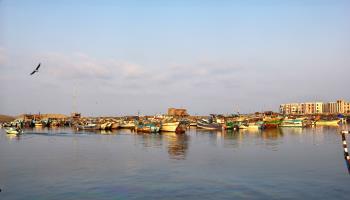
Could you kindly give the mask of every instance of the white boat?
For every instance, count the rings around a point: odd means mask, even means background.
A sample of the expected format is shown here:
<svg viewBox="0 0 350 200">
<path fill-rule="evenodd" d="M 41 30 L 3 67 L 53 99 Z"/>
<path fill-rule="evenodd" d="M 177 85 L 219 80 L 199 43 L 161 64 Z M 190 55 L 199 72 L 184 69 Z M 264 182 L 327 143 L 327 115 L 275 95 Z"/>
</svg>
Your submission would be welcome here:
<svg viewBox="0 0 350 200">
<path fill-rule="evenodd" d="M 35 125 L 35 127 L 42 127 L 44 125 L 40 122 L 36 122 Z"/>
<path fill-rule="evenodd" d="M 238 125 L 239 129 L 248 129 L 249 126 L 245 124 L 242 123 Z"/>
<path fill-rule="evenodd" d="M 260 129 L 261 127 L 262 126 L 255 123 L 248 123 L 248 125 L 247 129 Z"/>
<path fill-rule="evenodd" d="M 86 125 L 77 125 L 76 129 L 79 130 L 96 130 L 100 128 L 96 125 L 98 124 L 94 124 L 90 123 Z"/>
<path fill-rule="evenodd" d="M 190 126 L 197 126 L 197 122 L 190 122 Z"/>
<path fill-rule="evenodd" d="M 210 122 L 208 119 L 202 119 L 198 121 L 197 122 L 197 127 L 202 129 L 211 130 L 222 130 L 222 125 L 220 124 Z"/>
<path fill-rule="evenodd" d="M 180 123 L 181 122 L 164 122 L 166 123 L 162 123 L 161 128 L 160 130 L 163 131 L 171 132 L 175 132 L 178 127 Z"/>
<path fill-rule="evenodd" d="M 22 133 L 22 130 L 20 130 L 13 128 L 8 128 L 10 129 L 6 129 L 7 134 L 18 134 Z"/>
<path fill-rule="evenodd" d="M 283 127 L 305 127 L 305 125 L 303 121 L 302 120 L 294 119 L 287 119 L 283 120 L 281 124 L 278 126 Z"/>
<path fill-rule="evenodd" d="M 124 121 L 118 125 L 120 125 L 120 128 L 135 128 L 135 122 L 133 121 Z"/>
<path fill-rule="evenodd" d="M 102 124 L 101 123 L 100 128 L 102 130 L 106 130 L 111 129 L 112 123 L 110 122 L 106 122 Z"/>
</svg>

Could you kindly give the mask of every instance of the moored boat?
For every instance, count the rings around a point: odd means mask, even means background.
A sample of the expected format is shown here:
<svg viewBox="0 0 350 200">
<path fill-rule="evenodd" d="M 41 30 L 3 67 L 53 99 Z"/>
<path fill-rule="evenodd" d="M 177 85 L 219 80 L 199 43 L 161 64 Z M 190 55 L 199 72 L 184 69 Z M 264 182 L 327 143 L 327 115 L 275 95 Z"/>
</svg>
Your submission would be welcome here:
<svg viewBox="0 0 350 200">
<path fill-rule="evenodd" d="M 121 125 L 117 122 L 112 122 L 111 129 L 118 129 L 120 126 Z"/>
<path fill-rule="evenodd" d="M 135 130 L 136 132 L 151 133 L 157 133 L 160 131 L 160 127 L 161 125 L 160 124 L 148 121 L 144 122 L 144 121 L 139 122 L 138 120 L 135 125 Z"/>
<path fill-rule="evenodd" d="M 124 128 L 131 129 L 135 128 L 135 122 L 133 121 L 123 121 L 119 124 L 120 128 Z"/>
<path fill-rule="evenodd" d="M 270 121 L 265 121 L 264 124 L 265 128 L 277 128 L 282 121 L 280 120 L 268 120 Z"/>
<path fill-rule="evenodd" d="M 43 123 L 39 121 L 40 122 L 35 122 L 35 127 L 43 127 Z"/>
<path fill-rule="evenodd" d="M 98 130 L 99 128 L 97 124 L 88 123 L 90 124 L 82 125 L 77 125 L 76 129 L 79 130 Z"/>
<path fill-rule="evenodd" d="M 296 119 L 284 119 L 279 126 L 282 127 L 305 127 L 305 125 L 303 121 L 304 120 Z"/>
<path fill-rule="evenodd" d="M 10 134 L 19 134 L 23 132 L 23 131 L 17 128 L 18 129 L 14 128 L 9 128 L 4 130 L 7 132 L 5 133 Z"/>
<path fill-rule="evenodd" d="M 239 129 L 248 129 L 248 127 L 249 125 L 245 123 L 241 123 L 238 125 Z"/>
<path fill-rule="evenodd" d="M 156 126 L 152 124 L 145 124 L 143 125 L 139 125 L 135 127 L 136 132 L 151 133 L 158 133 L 160 131 L 160 127 L 158 126 Z"/>
<path fill-rule="evenodd" d="M 106 122 L 100 125 L 100 130 L 107 130 L 111 129 L 112 125 L 112 123 L 110 122 Z"/>
<path fill-rule="evenodd" d="M 247 129 L 256 129 L 254 130 L 259 129 L 263 129 L 264 127 L 264 123 L 262 122 L 254 122 L 252 123 L 248 123 L 248 125 Z"/>
<path fill-rule="evenodd" d="M 341 120 L 337 119 L 335 120 L 319 120 L 314 123 L 317 125 L 325 125 L 334 126 L 338 126 L 340 121 Z"/>
<path fill-rule="evenodd" d="M 222 130 L 222 125 L 217 123 L 209 122 L 211 121 L 203 119 L 198 121 L 197 122 L 197 127 L 200 128 L 208 130 Z"/>
<path fill-rule="evenodd" d="M 197 126 L 197 122 L 190 122 L 189 126 Z"/>
<path fill-rule="evenodd" d="M 177 129 L 180 123 L 181 122 L 165 122 L 161 124 L 161 128 L 160 129 L 161 131 L 172 132 L 176 132 Z"/>
</svg>

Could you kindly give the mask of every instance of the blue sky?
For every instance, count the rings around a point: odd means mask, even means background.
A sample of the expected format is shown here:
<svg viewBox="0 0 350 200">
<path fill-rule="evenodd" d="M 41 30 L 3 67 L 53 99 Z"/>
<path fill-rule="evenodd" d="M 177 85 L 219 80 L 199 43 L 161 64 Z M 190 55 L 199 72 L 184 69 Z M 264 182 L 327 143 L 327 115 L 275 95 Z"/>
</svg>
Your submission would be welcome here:
<svg viewBox="0 0 350 200">
<path fill-rule="evenodd" d="M 31 1 L 1 0 L 0 5 L 0 88 L 0 113 L 10 114 L 46 112 L 69 113 L 73 110 L 73 94 L 77 94 L 77 110 L 86 115 L 117 115 L 141 113 L 150 114 L 165 112 L 168 107 L 186 107 L 191 114 L 246 112 L 266 110 L 277 110 L 280 103 L 310 101 L 331 101 L 341 97 L 350 100 L 350 95 L 347 91 L 350 64 L 350 2 L 338 0 L 252 1 L 112 1 Z M 32 77 L 28 75 L 38 62 L 42 62 L 41 72 Z"/>
</svg>

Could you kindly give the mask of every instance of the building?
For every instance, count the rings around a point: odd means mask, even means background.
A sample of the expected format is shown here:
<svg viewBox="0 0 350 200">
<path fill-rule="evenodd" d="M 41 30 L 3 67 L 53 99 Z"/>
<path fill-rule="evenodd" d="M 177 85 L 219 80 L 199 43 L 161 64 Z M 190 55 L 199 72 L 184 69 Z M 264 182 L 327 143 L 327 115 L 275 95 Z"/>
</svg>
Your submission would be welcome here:
<svg viewBox="0 0 350 200">
<path fill-rule="evenodd" d="M 170 108 L 168 108 L 168 115 L 171 116 L 181 116 L 179 117 L 189 116 L 189 114 L 188 114 L 186 109 Z"/>
<path fill-rule="evenodd" d="M 280 107 L 280 113 L 285 114 L 350 114 L 350 102 L 346 102 L 345 100 L 341 99 L 334 102 L 329 102 L 325 103 L 321 102 L 315 102 L 295 103 L 281 104 Z"/>
<path fill-rule="evenodd" d="M 323 112 L 323 102 L 315 102 L 314 107 L 314 113 L 318 114 L 322 114 Z"/>
<path fill-rule="evenodd" d="M 345 114 L 350 114 L 350 102 L 346 102 L 344 106 L 345 106 L 345 111 L 344 109 Z"/>
<path fill-rule="evenodd" d="M 327 102 L 329 103 L 325 103 L 323 107 L 323 113 L 328 114 L 333 114 L 337 113 L 337 102 Z"/>
<path fill-rule="evenodd" d="M 299 114 L 301 109 L 301 105 L 298 103 L 290 103 L 288 104 L 281 104 L 280 107 L 280 113 L 285 114 Z"/>
</svg>

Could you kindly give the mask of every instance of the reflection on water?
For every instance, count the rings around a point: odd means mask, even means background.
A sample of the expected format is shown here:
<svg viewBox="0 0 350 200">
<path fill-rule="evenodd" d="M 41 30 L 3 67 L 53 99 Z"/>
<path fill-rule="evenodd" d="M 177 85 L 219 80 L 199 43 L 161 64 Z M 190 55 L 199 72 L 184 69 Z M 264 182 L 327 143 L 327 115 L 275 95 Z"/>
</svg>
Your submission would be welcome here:
<svg viewBox="0 0 350 200">
<path fill-rule="evenodd" d="M 138 142 L 139 143 L 144 147 L 158 147 L 158 148 L 162 146 L 163 145 L 162 141 L 162 137 L 164 137 L 160 134 L 152 134 L 136 133 L 137 138 Z"/>
<path fill-rule="evenodd" d="M 192 128 L 185 134 L 168 133 L 166 132 L 158 134 L 147 134 L 134 132 L 128 129 L 116 130 L 90 130 L 78 131 L 74 129 L 66 128 L 47 128 L 37 127 L 29 129 L 25 129 L 25 134 L 19 135 L 6 135 L 7 138 L 11 140 L 20 140 L 29 136 L 30 135 L 55 136 L 67 136 L 90 135 L 133 135 L 136 143 L 146 148 L 160 148 L 164 145 L 166 145 L 170 159 L 186 159 L 186 155 L 189 148 L 190 148 L 189 141 L 191 135 L 203 136 L 207 137 L 210 144 L 214 146 L 221 146 L 228 148 L 237 149 L 243 144 L 247 145 L 248 144 L 260 145 L 272 150 L 277 150 L 278 146 L 282 144 L 285 133 L 288 133 L 289 136 L 294 135 L 301 140 L 302 140 L 306 137 L 302 136 L 306 133 L 311 133 L 316 134 L 312 136 L 315 144 L 321 143 L 324 137 L 324 133 L 337 133 L 344 129 L 347 130 L 348 126 L 344 125 L 342 126 L 318 126 L 306 128 L 301 128 L 297 127 L 293 128 L 286 128 L 266 129 L 262 130 L 256 129 L 249 130 L 245 129 L 237 131 L 228 130 L 222 131 L 211 131 Z"/>
<path fill-rule="evenodd" d="M 21 136 L 22 135 L 11 134 L 7 134 L 6 137 L 10 140 L 20 140 Z"/>
<path fill-rule="evenodd" d="M 187 149 L 188 151 L 189 136 L 185 134 L 167 133 L 165 133 L 165 136 L 168 142 L 168 149 L 169 157 L 172 159 L 185 159 L 186 157 Z"/>
<path fill-rule="evenodd" d="M 24 135 L 7 135 L 1 128 L 0 133 L 0 186 L 3 190 L 0 194 L 0 199 L 143 199 L 207 199 L 211 198 L 224 199 L 333 199 L 347 199 L 349 179 L 344 161 L 339 131 L 345 127 L 318 127 L 305 128 L 288 128 L 257 130 L 219 131 L 207 131 L 191 128 L 184 134 L 167 133 L 153 134 L 138 134 L 129 130 L 105 131 L 96 131 L 92 132 L 58 128 L 52 129 L 42 128 L 26 129 Z"/>
<path fill-rule="evenodd" d="M 295 127 L 282 127 L 278 129 L 283 132 L 287 132 L 291 134 L 299 135 L 303 133 L 303 131 L 304 131 L 309 128 Z"/>
<path fill-rule="evenodd" d="M 281 138 L 279 137 L 283 137 L 283 130 L 282 130 L 278 128 L 276 129 L 267 129 L 262 131 L 261 136 L 264 139 L 275 140 Z"/>
<path fill-rule="evenodd" d="M 238 148 L 243 144 L 247 145 L 247 144 L 251 143 L 255 145 L 258 145 L 267 147 L 267 148 L 276 150 L 278 146 L 283 142 L 281 142 L 283 135 L 283 130 L 279 129 L 273 129 L 257 130 L 251 129 L 253 130 L 248 130 L 244 129 L 246 130 L 232 131 L 226 131 L 220 134 L 217 135 L 224 140 L 223 143 L 224 147 L 229 148 L 234 148 L 232 149 Z"/>
</svg>

